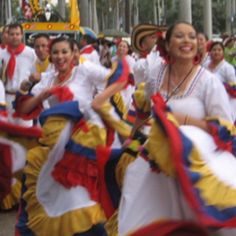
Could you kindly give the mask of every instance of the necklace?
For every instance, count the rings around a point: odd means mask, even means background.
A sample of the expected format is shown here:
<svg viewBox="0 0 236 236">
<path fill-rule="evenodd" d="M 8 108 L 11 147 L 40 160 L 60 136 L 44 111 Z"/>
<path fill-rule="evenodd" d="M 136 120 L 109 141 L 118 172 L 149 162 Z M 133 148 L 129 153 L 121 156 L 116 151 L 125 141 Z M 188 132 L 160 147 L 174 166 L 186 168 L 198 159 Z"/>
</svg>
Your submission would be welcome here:
<svg viewBox="0 0 236 236">
<path fill-rule="evenodd" d="M 170 74 L 171 76 L 171 66 L 169 66 L 168 76 L 167 87 L 167 95 L 166 102 L 170 100 L 171 98 L 172 97 L 178 93 L 180 88 L 187 79 L 192 72 L 194 67 L 194 64 L 185 76 L 176 86 L 171 92 L 170 89 L 170 85 L 171 81 L 170 76 L 171 78 Z"/>
<path fill-rule="evenodd" d="M 71 76 L 74 65 L 71 65 L 69 69 L 66 73 L 62 75 L 58 74 L 56 80 L 57 78 L 57 84 L 55 85 L 61 85 L 65 83 Z"/>
</svg>

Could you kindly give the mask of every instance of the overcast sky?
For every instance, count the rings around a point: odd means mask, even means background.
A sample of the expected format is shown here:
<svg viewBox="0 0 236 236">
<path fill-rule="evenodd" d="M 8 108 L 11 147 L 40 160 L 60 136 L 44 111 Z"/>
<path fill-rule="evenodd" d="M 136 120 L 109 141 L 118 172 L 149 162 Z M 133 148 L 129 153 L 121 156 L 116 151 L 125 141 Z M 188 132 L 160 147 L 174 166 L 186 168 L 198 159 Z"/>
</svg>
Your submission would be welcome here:
<svg viewBox="0 0 236 236">
<path fill-rule="evenodd" d="M 53 4 L 55 4 L 59 1 L 55 0 L 51 0 L 52 5 Z M 69 2 L 69 0 L 66 0 L 66 2 Z"/>
</svg>

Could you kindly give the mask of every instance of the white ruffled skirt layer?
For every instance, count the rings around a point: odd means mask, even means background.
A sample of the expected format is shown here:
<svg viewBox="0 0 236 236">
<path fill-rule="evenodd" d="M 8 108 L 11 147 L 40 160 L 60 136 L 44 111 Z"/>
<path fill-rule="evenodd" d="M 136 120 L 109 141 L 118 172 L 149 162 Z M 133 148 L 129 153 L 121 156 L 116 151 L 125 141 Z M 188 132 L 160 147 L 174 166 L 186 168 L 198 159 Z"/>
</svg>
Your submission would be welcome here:
<svg viewBox="0 0 236 236">
<path fill-rule="evenodd" d="M 148 162 L 139 156 L 134 162 L 129 165 L 126 172 L 124 184 L 122 192 L 122 196 L 119 208 L 118 221 L 118 230 L 120 236 L 126 235 L 129 232 L 135 230 L 155 221 L 168 219 L 183 220 L 191 220 L 198 221 L 197 216 L 193 210 L 190 203 L 186 199 L 183 193 L 182 189 L 178 180 L 167 176 L 161 173 L 152 172 Z M 225 184 L 228 188 L 232 189 L 232 192 L 236 191 L 236 159 L 231 153 L 218 150 L 211 136 L 205 132 L 196 127 L 190 126 L 182 126 L 181 130 L 196 146 L 201 154 L 201 158 L 205 166 L 210 170 L 212 175 L 214 175 L 213 181 L 216 179 L 220 182 Z M 218 235 L 231 236 L 236 235 L 236 229 L 232 228 L 225 228 L 217 231 Z M 212 194 L 209 201 L 213 202 L 217 194 L 222 189 L 215 189 L 216 194 Z M 222 207 L 227 208 L 226 203 L 222 202 Z M 235 207 L 236 204 L 228 207 Z"/>
</svg>

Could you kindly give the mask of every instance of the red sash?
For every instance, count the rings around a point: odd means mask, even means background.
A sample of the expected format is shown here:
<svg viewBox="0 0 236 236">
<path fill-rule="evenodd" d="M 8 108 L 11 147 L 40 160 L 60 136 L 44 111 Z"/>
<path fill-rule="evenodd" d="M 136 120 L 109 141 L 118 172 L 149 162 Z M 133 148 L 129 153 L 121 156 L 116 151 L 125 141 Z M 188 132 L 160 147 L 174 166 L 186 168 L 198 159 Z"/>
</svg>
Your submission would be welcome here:
<svg viewBox="0 0 236 236">
<path fill-rule="evenodd" d="M 90 54 L 95 50 L 93 46 L 89 45 L 90 46 L 87 46 L 80 51 L 80 54 Z"/>
<path fill-rule="evenodd" d="M 12 49 L 8 44 L 7 49 L 8 53 L 9 51 L 10 57 L 7 67 L 6 71 L 7 77 L 7 78 L 12 79 L 13 77 L 14 72 L 16 63 L 16 57 L 14 56 L 18 55 L 24 50 L 25 46 L 22 42 L 16 49 Z"/>
</svg>

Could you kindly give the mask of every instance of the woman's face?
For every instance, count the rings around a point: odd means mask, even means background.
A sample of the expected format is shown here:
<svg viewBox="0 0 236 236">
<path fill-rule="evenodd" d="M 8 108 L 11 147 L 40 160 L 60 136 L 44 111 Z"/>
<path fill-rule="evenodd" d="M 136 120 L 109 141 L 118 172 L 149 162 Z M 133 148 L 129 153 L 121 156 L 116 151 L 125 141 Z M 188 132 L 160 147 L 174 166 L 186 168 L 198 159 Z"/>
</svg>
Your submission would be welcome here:
<svg viewBox="0 0 236 236">
<path fill-rule="evenodd" d="M 117 51 L 117 55 L 120 57 L 126 56 L 128 53 L 129 48 L 128 47 L 127 43 L 123 41 L 121 41 L 118 46 Z"/>
<path fill-rule="evenodd" d="M 218 44 L 217 44 L 213 46 L 210 52 L 210 56 L 212 61 L 218 62 L 221 61 L 224 57 L 224 51 L 222 47 Z"/>
<path fill-rule="evenodd" d="M 197 52 L 198 43 L 197 42 L 197 37 L 196 32 L 192 26 L 184 23 L 179 23 L 181 24 L 176 25 L 173 31 L 168 44 L 167 45 L 167 50 L 169 54 L 175 61 L 182 60 L 191 60 L 196 56 Z"/>
<path fill-rule="evenodd" d="M 203 34 L 199 33 L 197 36 L 198 44 L 198 49 L 200 53 L 206 51 L 207 47 L 207 42 L 206 38 Z"/>
<path fill-rule="evenodd" d="M 74 57 L 74 53 L 72 51 L 68 42 L 64 41 L 60 42 L 58 42 L 53 45 L 51 51 L 51 58 L 52 62 L 55 66 L 58 71 L 62 73 L 66 72 L 70 69 L 73 62 Z"/>
</svg>

